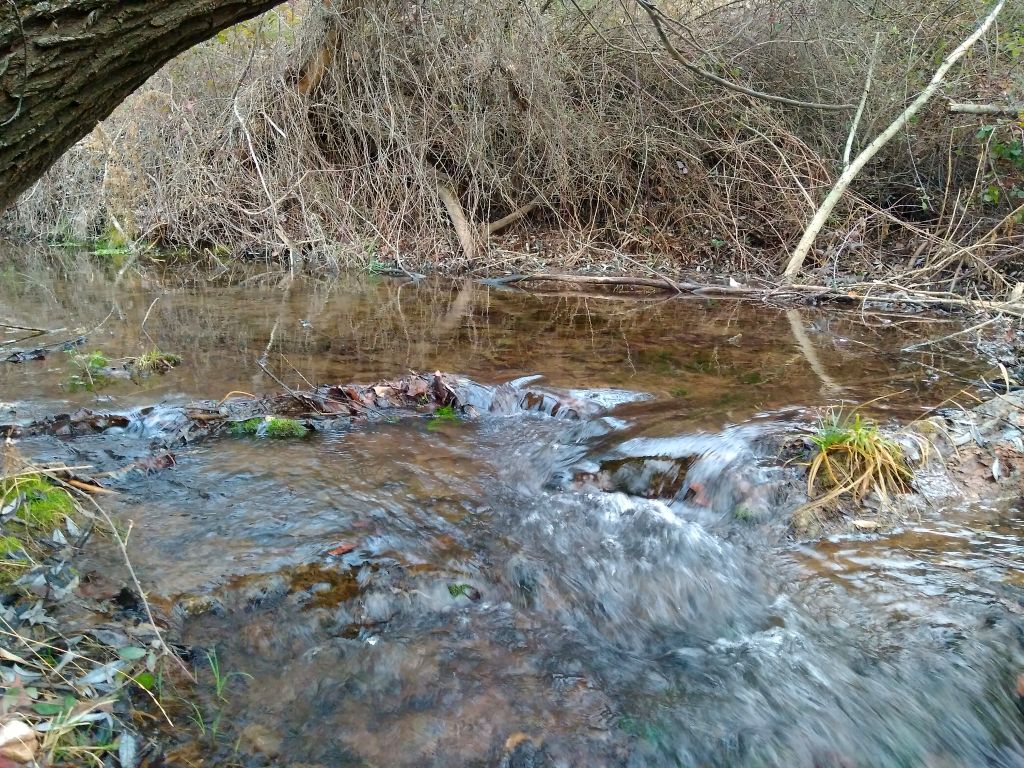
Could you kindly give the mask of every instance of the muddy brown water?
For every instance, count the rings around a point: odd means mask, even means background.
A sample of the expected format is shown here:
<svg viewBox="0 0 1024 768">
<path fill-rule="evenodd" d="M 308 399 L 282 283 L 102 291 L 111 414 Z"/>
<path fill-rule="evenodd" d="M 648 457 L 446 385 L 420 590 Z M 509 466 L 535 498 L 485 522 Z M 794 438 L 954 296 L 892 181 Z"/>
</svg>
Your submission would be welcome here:
<svg viewBox="0 0 1024 768">
<path fill-rule="evenodd" d="M 167 695 L 179 729 L 166 732 L 171 765 L 327 766 L 1024 766 L 1024 723 L 1012 693 L 1024 664 L 1019 599 L 1023 519 L 1016 498 L 931 510 L 894 532 L 798 543 L 785 538 L 770 508 L 752 516 L 711 514 L 685 499 L 653 499 L 574 488 L 563 470 L 651 438 L 700 448 L 726 474 L 758 464 L 749 436 L 761 430 L 796 430 L 821 406 L 890 395 L 871 407 L 878 418 L 913 418 L 985 373 L 985 365 L 953 342 L 910 354 L 902 348 L 958 329 L 945 319 L 794 310 L 704 300 L 531 294 L 479 286 L 458 300 L 459 286 L 359 277 L 320 282 L 254 278 L 234 287 L 202 282 L 179 288 L 133 277 L 116 286 L 109 271 L 82 262 L 72 269 L 11 265 L 0 276 L 0 320 L 64 329 L 46 340 L 88 332 L 88 345 L 118 359 L 156 345 L 185 357 L 181 368 L 142 383 L 118 382 L 96 393 L 67 391 L 67 356 L 0 367 L 0 406 L 4 422 L 87 406 L 126 412 L 155 403 L 165 408 L 238 390 L 259 393 L 281 389 L 255 363 L 260 357 L 284 383 L 368 381 L 414 370 L 451 370 L 490 384 L 539 373 L 553 390 L 604 390 L 608 412 L 583 425 L 536 414 L 489 416 L 473 422 L 379 421 L 295 441 L 223 438 L 177 449 L 173 469 L 119 479 L 110 511 L 131 527 L 130 553 L 144 585 L 200 668 L 199 718 Z M 150 453 L 161 432 L 159 409 L 138 427 L 75 440 L 33 438 L 18 447 L 38 458 L 114 468 Z M 100 540 L 82 557 L 81 569 L 121 573 L 116 557 Z M 227 684 L 218 699 L 206 654 L 215 654 Z"/>
</svg>

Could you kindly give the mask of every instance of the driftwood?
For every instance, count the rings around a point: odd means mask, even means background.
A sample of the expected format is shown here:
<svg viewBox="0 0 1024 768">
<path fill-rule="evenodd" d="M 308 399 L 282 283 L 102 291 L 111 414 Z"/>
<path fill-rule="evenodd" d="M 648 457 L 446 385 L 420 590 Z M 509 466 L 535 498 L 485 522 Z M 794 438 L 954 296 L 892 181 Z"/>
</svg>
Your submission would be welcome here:
<svg viewBox="0 0 1024 768">
<path fill-rule="evenodd" d="M 455 191 L 454 182 L 439 170 L 433 168 L 431 175 L 435 182 L 438 197 L 446 210 L 456 232 L 460 245 L 467 260 L 473 261 L 477 253 L 478 246 L 494 234 L 510 226 L 526 216 L 541 205 L 543 199 L 539 196 L 504 217 L 476 228 L 471 224 Z"/>
<path fill-rule="evenodd" d="M 308 430 L 328 430 L 336 426 L 387 416 L 435 416 L 440 408 L 446 408 L 448 417 L 476 418 L 485 414 L 509 415 L 524 411 L 539 412 L 562 419 L 575 420 L 601 411 L 603 407 L 598 401 L 582 400 L 572 393 L 546 388 L 534 383 L 540 376 L 529 376 L 500 385 L 484 385 L 453 373 L 410 373 L 400 378 L 368 384 L 348 383 L 324 385 L 302 390 L 287 388 L 275 375 L 270 377 L 286 389 L 282 392 L 262 397 L 235 390 L 218 401 L 202 401 L 185 407 L 167 406 L 150 406 L 128 413 L 96 411 L 89 409 L 51 415 L 31 422 L 0 424 L 0 439 L 50 435 L 69 439 L 102 433 L 113 428 L 126 429 L 136 420 L 148 418 L 159 410 L 167 427 L 154 444 L 162 450 L 195 443 L 199 440 L 231 432 L 233 425 L 277 416 L 298 421 Z"/>
</svg>

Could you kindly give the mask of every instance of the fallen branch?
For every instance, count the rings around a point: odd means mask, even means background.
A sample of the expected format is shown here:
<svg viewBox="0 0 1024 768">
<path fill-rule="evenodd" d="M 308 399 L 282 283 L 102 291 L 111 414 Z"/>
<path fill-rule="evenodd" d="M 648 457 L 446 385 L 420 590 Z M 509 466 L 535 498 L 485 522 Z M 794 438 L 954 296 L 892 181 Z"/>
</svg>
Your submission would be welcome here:
<svg viewBox="0 0 1024 768">
<path fill-rule="evenodd" d="M 476 237 L 449 179 L 436 170 L 434 174 L 438 196 L 445 208 L 453 224 L 465 257 L 470 261 L 474 260 L 476 253 Z"/>
<path fill-rule="evenodd" d="M 863 168 L 924 106 L 938 90 L 948 72 L 989 29 L 1004 6 L 1006 0 L 1000 0 L 978 28 L 943 60 L 928 85 L 908 107 L 847 166 L 805 230 L 784 272 L 784 280 L 791 281 L 798 274 L 819 232 L 848 187 Z"/>
<path fill-rule="evenodd" d="M 498 232 L 506 228 L 530 213 L 540 205 L 542 201 L 540 197 L 538 197 L 502 218 L 481 227 L 481 236 L 485 239 Z"/>
<path fill-rule="evenodd" d="M 88 502 L 101 518 L 118 547 L 130 578 L 145 612 L 148 621 L 156 637 L 161 650 L 167 658 L 175 662 L 190 681 L 195 682 L 196 678 L 180 658 L 167 644 L 152 612 L 149 601 L 138 577 L 127 551 L 127 538 L 133 529 L 131 520 L 124 536 L 106 510 L 88 493 L 75 489 L 75 496 Z"/>
<path fill-rule="evenodd" d="M 844 151 L 844 168 L 849 167 L 855 137 L 863 114 L 873 81 L 873 74 L 878 55 L 881 36 L 880 33 L 876 33 L 873 51 L 869 64 L 861 99 L 851 125 Z"/>
<path fill-rule="evenodd" d="M 912 289 L 882 281 L 854 283 L 839 287 L 808 284 L 783 284 L 760 287 L 679 281 L 666 277 L 659 279 L 642 277 L 531 273 L 479 280 L 481 284 L 495 286 L 511 286 L 526 283 L 555 283 L 592 286 L 647 288 L 696 296 L 710 296 L 726 298 L 769 300 L 777 301 L 787 299 L 806 302 L 838 302 L 867 304 L 903 304 L 937 309 L 979 311 L 1004 314 L 1024 319 L 1024 304 L 1017 300 L 997 301 L 966 298 L 947 293 Z"/>
<path fill-rule="evenodd" d="M 1017 118 L 1024 115 L 1024 104 L 1014 105 L 982 104 L 950 102 L 947 108 L 950 113 L 981 115 L 1003 116 L 1011 118 Z"/>
</svg>

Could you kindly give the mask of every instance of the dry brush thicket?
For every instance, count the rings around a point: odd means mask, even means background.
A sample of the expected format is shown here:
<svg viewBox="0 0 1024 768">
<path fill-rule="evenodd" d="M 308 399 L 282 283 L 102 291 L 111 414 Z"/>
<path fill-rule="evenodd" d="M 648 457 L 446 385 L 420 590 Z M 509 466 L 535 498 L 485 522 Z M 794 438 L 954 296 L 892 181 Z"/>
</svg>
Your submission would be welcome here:
<svg viewBox="0 0 1024 768">
<path fill-rule="evenodd" d="M 855 109 L 814 109 L 776 103 L 723 87 L 705 74 L 751 89 L 800 101 L 855 105 L 861 100 L 870 60 L 876 63 L 854 151 L 886 126 L 928 82 L 937 63 L 977 25 L 987 6 L 974 0 L 887 2 L 860 0 L 700 0 L 661 5 L 656 17 L 688 66 L 667 54 L 648 13 L 633 0 L 463 0 L 456 2 L 340 0 L 332 4 L 291 3 L 226 33 L 175 60 L 58 163 L 5 218 L 8 230 L 52 240 L 125 239 L 206 254 L 214 259 L 269 256 L 319 269 L 397 263 L 404 268 L 491 271 L 539 266 L 629 268 L 706 268 L 778 276 L 794 243 L 839 171 Z M 1013 288 L 1023 235 L 1024 157 L 1014 154 L 1024 130 L 1013 116 L 950 114 L 946 101 L 1020 104 L 1024 90 L 1024 9 L 1012 7 L 948 79 L 941 95 L 863 173 L 822 234 L 806 268 L 826 274 L 898 275 L 910 285 L 999 293 Z"/>
</svg>

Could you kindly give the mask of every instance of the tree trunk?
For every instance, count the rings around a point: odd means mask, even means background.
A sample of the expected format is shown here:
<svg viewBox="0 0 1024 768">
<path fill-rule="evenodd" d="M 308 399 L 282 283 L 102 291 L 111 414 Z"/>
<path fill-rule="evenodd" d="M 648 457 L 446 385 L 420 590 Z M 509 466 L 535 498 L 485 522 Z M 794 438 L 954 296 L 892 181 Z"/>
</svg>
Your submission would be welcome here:
<svg viewBox="0 0 1024 768">
<path fill-rule="evenodd" d="M 8 206 L 65 152 L 171 58 L 233 24 L 252 17 L 278 4 L 278 0 L 0 0 L 0 212 Z"/>
</svg>

